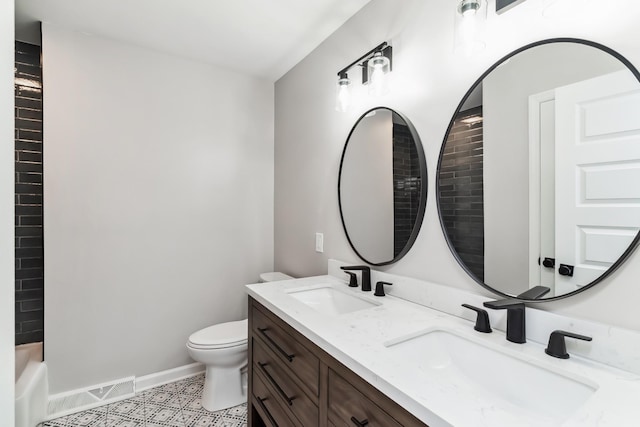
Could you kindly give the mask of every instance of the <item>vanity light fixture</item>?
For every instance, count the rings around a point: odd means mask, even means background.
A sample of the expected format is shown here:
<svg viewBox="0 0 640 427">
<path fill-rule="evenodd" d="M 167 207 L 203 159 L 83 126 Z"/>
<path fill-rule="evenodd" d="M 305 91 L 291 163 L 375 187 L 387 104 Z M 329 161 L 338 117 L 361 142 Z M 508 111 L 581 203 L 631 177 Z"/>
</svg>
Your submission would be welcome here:
<svg viewBox="0 0 640 427">
<path fill-rule="evenodd" d="M 337 83 L 336 90 L 336 110 L 340 112 L 346 112 L 350 106 L 351 96 L 350 90 L 351 82 L 346 72 L 339 74 L 339 79 Z"/>
<path fill-rule="evenodd" d="M 486 45 L 483 39 L 486 28 L 487 8 L 487 0 L 459 0 L 457 4 L 454 31 L 455 37 L 454 50 L 463 52 L 467 56 L 471 56 L 483 50 Z"/>
<path fill-rule="evenodd" d="M 370 76 L 369 81 L 369 94 L 375 96 L 380 96 L 385 94 L 389 91 L 387 75 L 390 73 L 390 59 L 382 55 L 382 51 L 377 51 L 374 55 L 368 62 L 368 76 Z"/>
<path fill-rule="evenodd" d="M 351 96 L 350 91 L 352 83 L 348 76 L 349 70 L 356 66 L 362 67 L 362 84 L 369 86 L 369 94 L 375 96 L 380 96 L 389 92 L 388 76 L 392 68 L 392 47 L 387 42 L 383 42 L 360 57 L 337 73 L 338 77 L 336 96 L 336 110 L 340 112 L 344 112 L 348 110 Z"/>
<path fill-rule="evenodd" d="M 475 16 L 481 6 L 479 0 L 461 0 L 458 6 L 458 11 L 464 18 L 471 17 Z"/>
</svg>

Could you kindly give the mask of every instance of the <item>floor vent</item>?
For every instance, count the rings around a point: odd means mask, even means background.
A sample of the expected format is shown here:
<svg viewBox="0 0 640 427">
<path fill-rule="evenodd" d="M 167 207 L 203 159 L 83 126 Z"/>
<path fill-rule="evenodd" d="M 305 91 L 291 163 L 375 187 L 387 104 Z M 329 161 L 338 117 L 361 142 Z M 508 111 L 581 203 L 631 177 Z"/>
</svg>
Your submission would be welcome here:
<svg viewBox="0 0 640 427">
<path fill-rule="evenodd" d="M 135 393 L 135 377 L 128 377 L 116 381 L 97 385 L 90 388 L 75 390 L 71 392 L 52 396 L 49 401 L 47 415 L 47 419 L 52 419 L 104 405 L 113 402 L 129 398 L 134 397 Z"/>
</svg>

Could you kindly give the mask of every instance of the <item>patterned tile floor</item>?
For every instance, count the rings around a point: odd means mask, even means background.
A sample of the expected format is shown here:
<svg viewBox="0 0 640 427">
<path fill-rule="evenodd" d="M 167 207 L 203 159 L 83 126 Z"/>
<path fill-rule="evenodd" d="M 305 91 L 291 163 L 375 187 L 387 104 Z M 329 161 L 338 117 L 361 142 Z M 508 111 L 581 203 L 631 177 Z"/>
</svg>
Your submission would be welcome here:
<svg viewBox="0 0 640 427">
<path fill-rule="evenodd" d="M 199 375 L 144 391 L 132 398 L 42 423 L 38 427 L 217 427 L 246 427 L 246 404 L 215 412 L 206 411 L 201 405 L 201 396 L 204 380 L 204 374 Z"/>
</svg>

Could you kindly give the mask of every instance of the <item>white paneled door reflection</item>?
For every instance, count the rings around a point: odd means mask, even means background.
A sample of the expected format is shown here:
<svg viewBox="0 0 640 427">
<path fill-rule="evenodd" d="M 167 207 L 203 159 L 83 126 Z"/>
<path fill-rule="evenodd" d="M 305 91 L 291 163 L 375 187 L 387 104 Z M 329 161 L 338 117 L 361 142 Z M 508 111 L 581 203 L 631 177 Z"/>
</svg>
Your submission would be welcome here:
<svg viewBox="0 0 640 427">
<path fill-rule="evenodd" d="M 626 250 L 640 228 L 640 93 L 637 80 L 628 70 L 624 70 L 555 89 L 555 143 L 556 183 L 555 206 L 556 210 L 555 239 L 555 252 L 556 262 L 555 275 L 556 295 L 570 292 L 591 282 L 605 272 Z M 573 277 L 557 274 L 560 263 L 574 266 Z"/>
</svg>

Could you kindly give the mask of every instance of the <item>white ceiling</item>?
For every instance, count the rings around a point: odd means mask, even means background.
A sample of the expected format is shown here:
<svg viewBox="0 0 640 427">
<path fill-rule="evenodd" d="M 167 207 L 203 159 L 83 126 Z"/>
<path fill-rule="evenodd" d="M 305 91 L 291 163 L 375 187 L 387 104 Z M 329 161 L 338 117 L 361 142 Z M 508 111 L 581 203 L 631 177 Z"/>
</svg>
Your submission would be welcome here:
<svg viewBox="0 0 640 427">
<path fill-rule="evenodd" d="M 301 60 L 370 0 L 125 0 L 15 0 L 16 16 L 16 39 L 39 44 L 38 21 L 47 22 L 77 31 L 105 37 L 217 65 L 275 81 Z"/>
</svg>

